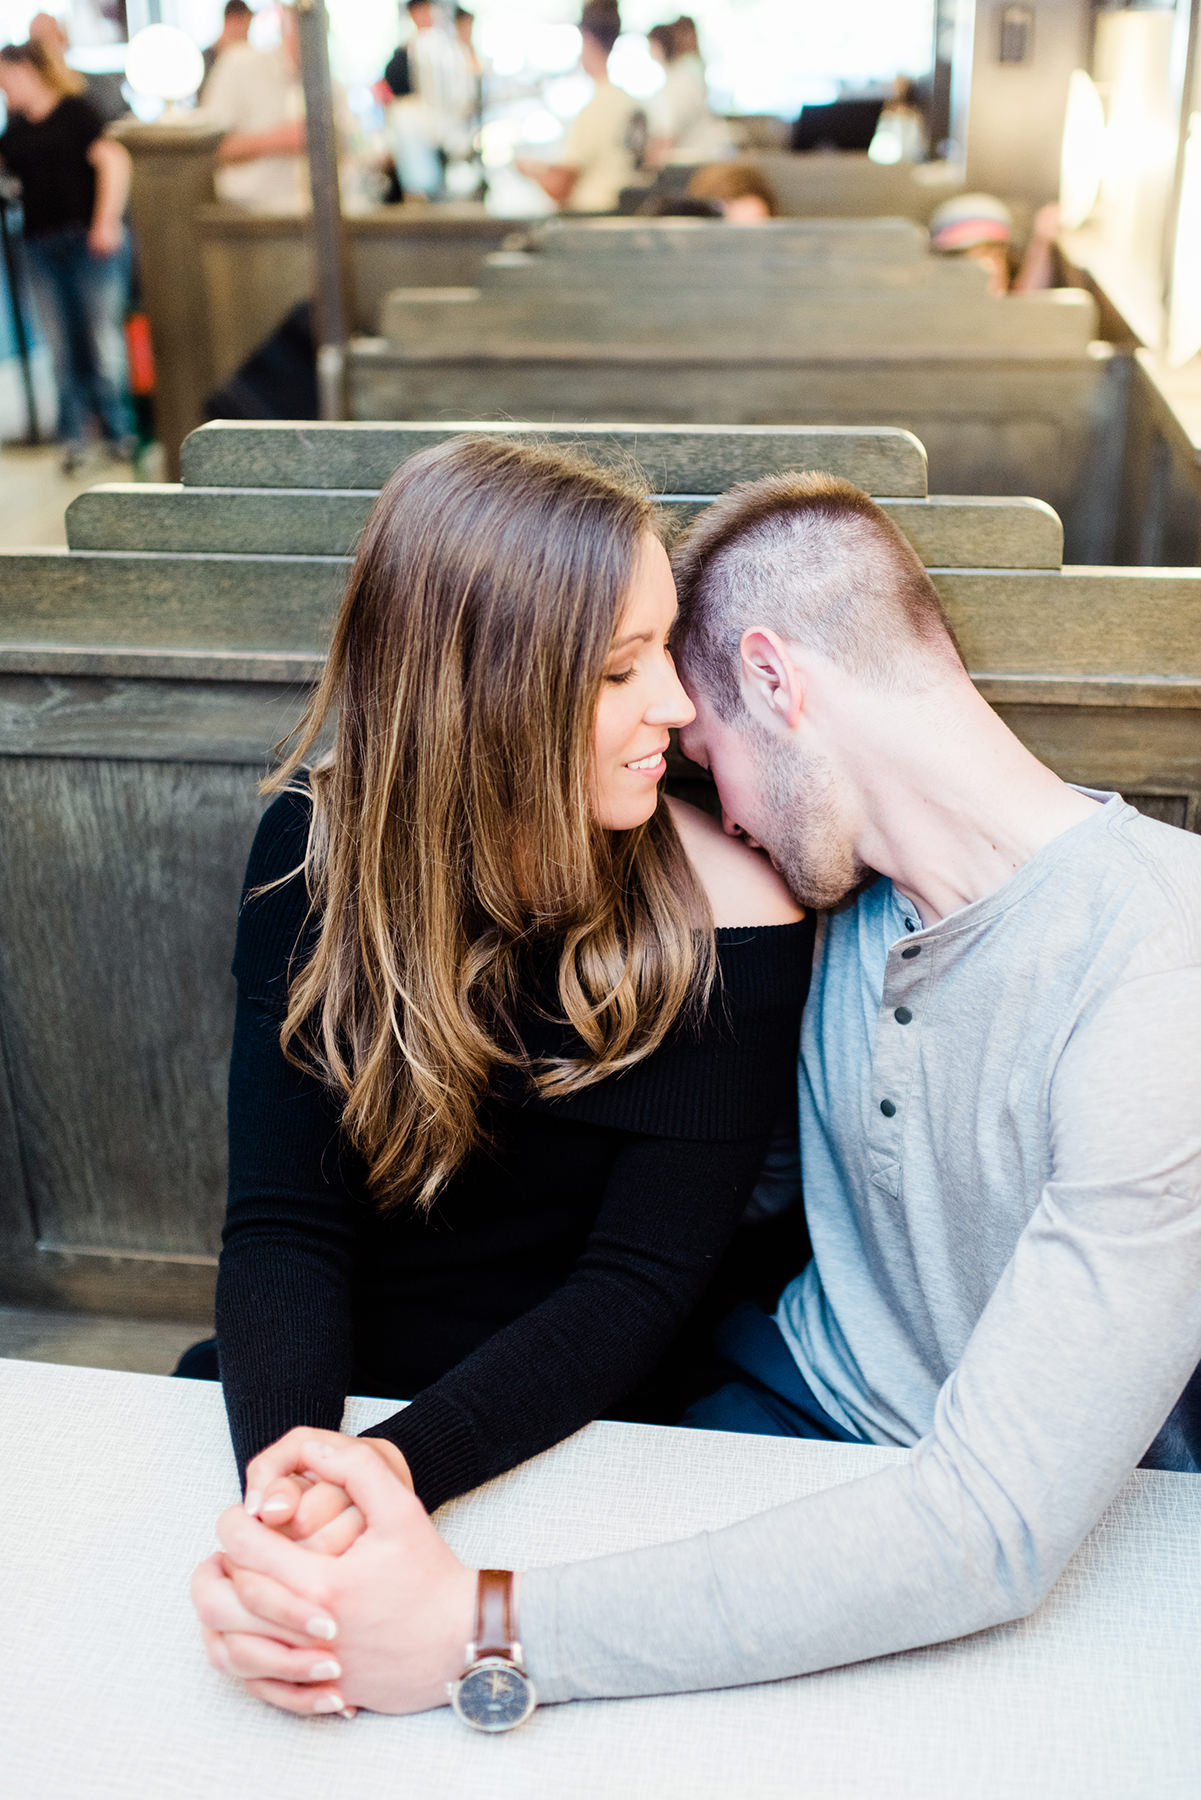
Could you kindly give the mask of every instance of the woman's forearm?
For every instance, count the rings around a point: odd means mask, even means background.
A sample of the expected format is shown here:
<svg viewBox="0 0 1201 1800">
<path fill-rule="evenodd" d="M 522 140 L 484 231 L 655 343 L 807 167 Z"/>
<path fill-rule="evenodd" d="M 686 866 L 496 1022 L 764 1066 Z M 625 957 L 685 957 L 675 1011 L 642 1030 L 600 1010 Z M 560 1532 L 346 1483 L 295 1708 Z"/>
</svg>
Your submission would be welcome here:
<svg viewBox="0 0 1201 1800">
<path fill-rule="evenodd" d="M 397 1445 L 410 1465 L 417 1494 L 430 1510 L 555 1444 L 608 1410 L 650 1375 L 706 1286 L 733 1234 L 763 1161 L 765 1143 L 758 1138 L 730 1143 L 633 1138 L 615 1161 L 605 1202 L 575 1271 L 546 1300 L 514 1320 L 422 1393 L 403 1412 L 371 1427 L 371 1433 Z"/>
<path fill-rule="evenodd" d="M 132 165 L 130 157 L 124 146 L 111 139 L 98 138 L 87 153 L 95 172 L 95 195 L 91 228 L 113 228 L 119 226 L 124 214 L 129 194 Z"/>
</svg>

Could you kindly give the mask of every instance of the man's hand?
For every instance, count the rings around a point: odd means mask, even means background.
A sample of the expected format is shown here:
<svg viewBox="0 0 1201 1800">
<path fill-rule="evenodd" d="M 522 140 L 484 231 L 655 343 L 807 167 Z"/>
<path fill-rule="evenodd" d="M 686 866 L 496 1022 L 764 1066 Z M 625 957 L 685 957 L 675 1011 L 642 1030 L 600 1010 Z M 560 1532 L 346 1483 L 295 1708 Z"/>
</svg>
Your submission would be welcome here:
<svg viewBox="0 0 1201 1800">
<path fill-rule="evenodd" d="M 253 1459 L 247 1469 L 246 1510 L 311 1549 L 332 1555 L 342 1554 L 364 1530 L 363 1517 L 343 1488 L 321 1479 L 315 1472 L 298 1469 L 296 1459 L 299 1444 L 357 1442 L 343 1434 L 301 1427 L 294 1429 Z M 369 1443 L 397 1477 L 412 1491 L 412 1478 L 404 1455 L 386 1439 L 369 1438 L 360 1440 Z"/>
<path fill-rule="evenodd" d="M 310 1472 L 322 1483 L 344 1489 L 366 1523 L 361 1536 L 340 1556 L 314 1556 L 238 1506 L 223 1514 L 217 1530 L 224 1554 L 205 1560 L 193 1579 L 193 1595 L 212 1665 L 244 1678 L 252 1694 L 295 1713 L 346 1712 L 361 1705 L 386 1713 L 410 1713 L 446 1704 L 446 1683 L 460 1672 L 474 1622 L 476 1571 L 464 1567 L 441 1539 L 417 1498 L 366 1441 L 300 1430 L 293 1433 L 291 1474 Z"/>
</svg>

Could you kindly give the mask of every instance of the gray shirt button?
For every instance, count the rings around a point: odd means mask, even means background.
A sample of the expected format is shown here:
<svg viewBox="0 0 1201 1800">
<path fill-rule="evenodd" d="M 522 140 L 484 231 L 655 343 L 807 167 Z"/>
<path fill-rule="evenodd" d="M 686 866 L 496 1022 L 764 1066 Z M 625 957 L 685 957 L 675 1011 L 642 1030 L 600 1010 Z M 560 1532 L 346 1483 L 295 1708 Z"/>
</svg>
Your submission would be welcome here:
<svg viewBox="0 0 1201 1800">
<path fill-rule="evenodd" d="M 889 1099 L 883 1099 L 880 1104 L 880 1111 L 885 1117 L 892 1118 L 895 1114 L 897 1109 L 894 1102 Z"/>
<path fill-rule="evenodd" d="M 911 1011 L 907 1008 L 903 1006 L 897 1008 L 894 1013 L 894 1017 L 897 1022 L 902 1025 L 906 1025 L 911 1022 L 913 1016 Z"/>
<path fill-rule="evenodd" d="M 921 945 L 911 945 L 901 951 L 901 955 L 903 959 L 911 959 L 917 957 L 921 952 Z"/>
</svg>

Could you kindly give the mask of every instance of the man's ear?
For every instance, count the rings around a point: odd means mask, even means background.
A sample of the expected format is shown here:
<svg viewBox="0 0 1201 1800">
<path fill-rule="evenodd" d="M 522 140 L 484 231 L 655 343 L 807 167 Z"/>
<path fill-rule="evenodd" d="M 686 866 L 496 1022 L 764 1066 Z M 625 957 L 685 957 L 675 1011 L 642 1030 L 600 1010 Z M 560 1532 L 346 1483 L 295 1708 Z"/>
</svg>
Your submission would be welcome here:
<svg viewBox="0 0 1201 1800">
<path fill-rule="evenodd" d="M 765 628 L 751 628 L 744 633 L 740 643 L 741 675 L 746 705 L 761 722 L 776 730 L 795 730 L 801 718 L 805 695 L 804 678 L 784 642 L 775 631 Z"/>
</svg>

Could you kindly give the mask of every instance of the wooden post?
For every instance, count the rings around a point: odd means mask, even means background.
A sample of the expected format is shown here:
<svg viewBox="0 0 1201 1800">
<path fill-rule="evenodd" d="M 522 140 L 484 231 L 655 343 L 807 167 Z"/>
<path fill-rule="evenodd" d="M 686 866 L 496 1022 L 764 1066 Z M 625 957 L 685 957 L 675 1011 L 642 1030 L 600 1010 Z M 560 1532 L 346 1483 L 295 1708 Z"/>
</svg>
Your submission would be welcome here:
<svg viewBox="0 0 1201 1800">
<path fill-rule="evenodd" d="M 194 218 L 199 207 L 213 200 L 213 161 L 222 133 L 212 127 L 186 120 L 169 124 L 144 124 L 134 120 L 120 122 L 112 132 L 130 153 L 133 165 L 130 208 L 142 295 L 149 318 L 156 361 L 155 419 L 170 479 L 178 479 L 180 446 L 186 434 L 203 422 L 203 401 L 214 385 L 206 298 Z"/>
<path fill-rule="evenodd" d="M 349 262 L 341 212 L 337 142 L 328 54 L 328 20 L 324 0 L 298 0 L 297 10 L 302 78 L 305 96 L 308 154 L 312 200 L 311 224 L 314 265 L 314 315 L 317 344 L 317 374 L 320 415 L 325 420 L 346 418 L 346 350 L 349 334 Z"/>
</svg>

